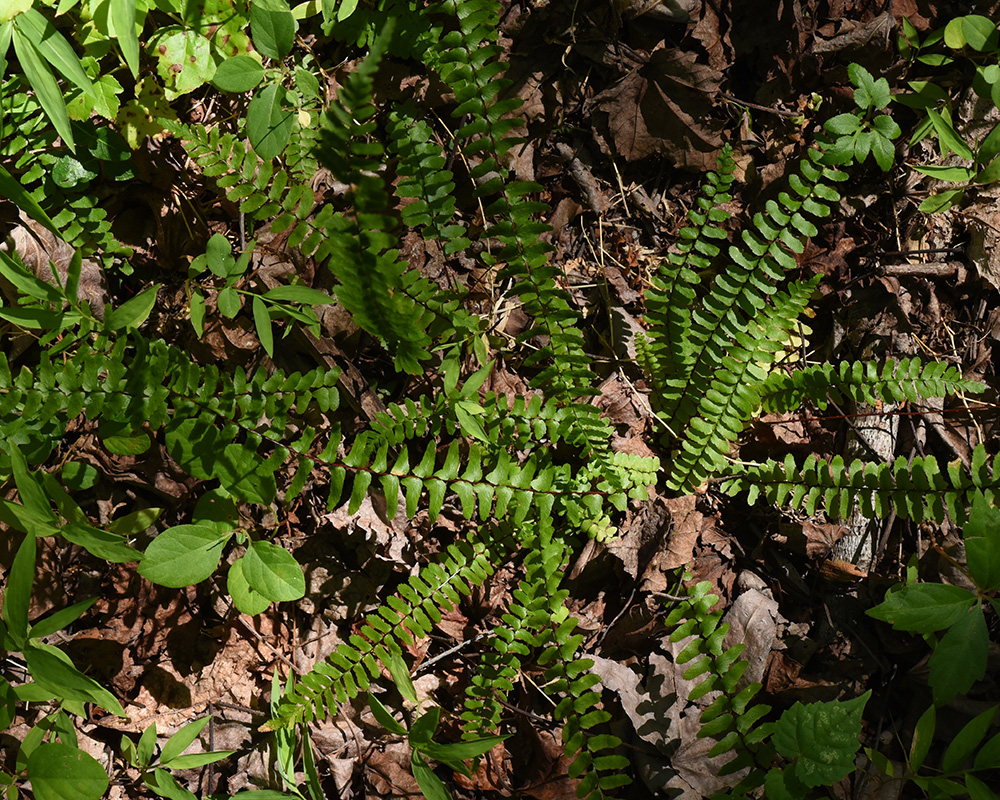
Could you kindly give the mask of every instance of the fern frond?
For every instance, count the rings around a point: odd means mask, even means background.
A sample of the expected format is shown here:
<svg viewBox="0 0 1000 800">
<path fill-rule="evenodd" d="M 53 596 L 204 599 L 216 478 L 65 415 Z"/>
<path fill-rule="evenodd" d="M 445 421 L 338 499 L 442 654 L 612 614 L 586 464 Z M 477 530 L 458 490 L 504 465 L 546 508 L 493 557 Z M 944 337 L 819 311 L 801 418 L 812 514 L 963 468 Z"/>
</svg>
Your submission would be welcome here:
<svg viewBox="0 0 1000 800">
<path fill-rule="evenodd" d="M 284 696 L 273 719 L 264 725 L 264 729 L 275 730 L 337 712 L 338 705 L 368 689 L 371 682 L 380 676 L 379 661 L 387 664 L 390 654 L 402 653 L 401 644 L 412 644 L 416 639 L 423 638 L 441 618 L 441 612 L 457 607 L 461 595 L 469 594 L 471 586 L 479 585 L 492 573 L 497 556 L 480 543 L 450 545 L 442 559 L 426 566 L 373 614 L 368 615 L 363 626 L 325 660 L 315 665 L 312 671 L 301 676 L 294 690 Z"/>
<path fill-rule="evenodd" d="M 808 158 L 800 160 L 798 173 L 789 175 L 789 184 L 796 196 L 782 191 L 778 200 L 767 203 L 766 213 L 756 213 L 753 218 L 754 229 L 742 231 L 742 244 L 729 247 L 729 264 L 717 274 L 710 291 L 699 308 L 692 312 L 689 342 L 690 353 L 685 357 L 689 367 L 685 376 L 664 379 L 664 393 L 660 401 L 661 413 L 669 431 L 682 431 L 693 420 L 701 394 L 725 359 L 734 339 L 747 332 L 751 320 L 765 308 L 767 298 L 773 295 L 785 271 L 796 267 L 795 255 L 803 251 L 805 238 L 816 233 L 815 225 L 809 220 L 830 214 L 830 205 L 839 200 L 839 194 L 825 181 L 839 181 L 847 178 L 844 173 L 821 164 L 823 156 L 820 150 L 809 150 Z"/>
<path fill-rule="evenodd" d="M 880 366 L 875 362 L 843 362 L 838 365 L 827 363 L 806 366 L 789 374 L 774 372 L 767 377 L 761 388 L 761 404 L 765 413 L 787 413 L 800 408 L 808 400 L 822 411 L 832 402 L 839 405 L 849 400 L 858 404 L 875 405 L 879 402 L 890 403 L 919 402 L 923 399 L 962 393 L 975 394 L 983 392 L 986 386 L 976 381 L 964 379 L 961 371 L 942 362 L 923 363 L 917 359 L 904 359 L 898 362 L 889 359 Z"/>
<path fill-rule="evenodd" d="M 647 337 L 648 343 L 643 349 L 644 370 L 658 395 L 661 391 L 664 378 L 684 376 L 690 367 L 692 348 L 689 342 L 692 320 L 691 316 L 701 278 L 695 270 L 706 271 L 722 250 L 716 242 L 725 241 L 727 234 L 719 225 L 731 217 L 721 206 L 733 200 L 730 191 L 734 177 L 735 162 L 732 156 L 732 148 L 727 143 L 718 156 L 717 171 L 708 173 L 697 202 L 698 208 L 688 211 L 687 216 L 691 224 L 679 230 L 676 252 L 669 253 L 666 261 L 660 263 L 645 294 Z"/>
<path fill-rule="evenodd" d="M 669 487 L 676 490 L 692 490 L 701 484 L 705 478 L 722 468 L 731 443 L 735 442 L 746 425 L 758 411 L 760 400 L 760 388 L 767 376 L 768 367 L 785 348 L 788 335 L 806 306 L 819 278 L 805 282 L 792 284 L 786 293 L 779 293 L 773 297 L 771 303 L 755 316 L 745 331 L 736 332 L 726 354 L 710 379 L 708 390 L 698 399 L 686 395 L 678 407 L 678 412 L 691 419 L 681 438 L 681 451 L 671 464 L 667 480 Z"/>
<path fill-rule="evenodd" d="M 747 490 L 750 503 L 762 496 L 775 505 L 804 510 L 808 514 L 824 511 L 834 517 L 847 518 L 855 499 L 865 517 L 885 517 L 893 512 L 905 519 L 943 521 L 947 514 L 957 525 L 965 522 L 972 492 L 981 491 L 993 501 L 1000 489 L 1000 454 L 990 462 L 983 444 L 974 449 L 970 469 L 966 470 L 958 460 L 942 467 L 933 456 L 917 457 L 910 462 L 901 456 L 893 462 L 876 464 L 857 461 L 847 464 L 840 455 L 829 461 L 810 455 L 800 468 L 790 454 L 783 462 L 770 461 L 758 464 L 731 463 L 723 471 L 722 490 L 731 495 Z"/>
</svg>

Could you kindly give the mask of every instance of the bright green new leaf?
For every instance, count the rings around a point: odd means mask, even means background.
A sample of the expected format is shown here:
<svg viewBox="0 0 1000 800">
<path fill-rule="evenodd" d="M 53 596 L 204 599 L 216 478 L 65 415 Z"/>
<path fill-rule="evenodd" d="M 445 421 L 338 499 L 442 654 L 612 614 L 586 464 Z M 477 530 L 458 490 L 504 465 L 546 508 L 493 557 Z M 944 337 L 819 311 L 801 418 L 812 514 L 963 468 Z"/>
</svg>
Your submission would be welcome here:
<svg viewBox="0 0 1000 800">
<path fill-rule="evenodd" d="M 39 279 L 25 268 L 13 260 L 7 253 L 0 251 L 0 272 L 22 295 L 51 303 L 62 302 L 62 296 L 52 285 Z"/>
<path fill-rule="evenodd" d="M 964 194 L 964 189 L 949 190 L 932 195 L 927 198 L 919 205 L 918 210 L 924 213 L 932 214 L 944 211 L 961 201 Z"/>
<path fill-rule="evenodd" d="M 288 551 L 267 541 L 254 541 L 243 557 L 243 573 L 250 585 L 254 590 L 275 602 L 294 601 L 305 595 L 305 580 L 302 568 Z"/>
<path fill-rule="evenodd" d="M 251 144 L 258 156 L 265 161 L 269 161 L 277 157 L 287 146 L 294 126 L 295 112 L 291 109 L 285 107 L 287 95 L 286 90 L 278 84 L 271 84 L 254 96 L 247 107 L 247 133 Z"/>
<path fill-rule="evenodd" d="M 237 94 L 250 91 L 259 85 L 265 74 L 265 70 L 259 61 L 249 56 L 239 55 L 227 59 L 218 67 L 212 80 L 213 84 L 222 91 Z"/>
<path fill-rule="evenodd" d="M 185 725 L 173 735 L 163 747 L 159 759 L 160 765 L 166 767 L 171 766 L 171 762 L 183 753 L 194 741 L 210 721 L 210 717 L 206 716 Z"/>
<path fill-rule="evenodd" d="M 915 170 L 938 180 L 957 182 L 966 182 L 971 181 L 975 172 L 971 169 L 966 167 L 950 166 L 934 166 L 930 165 L 922 166 L 917 165 L 912 168 Z"/>
<path fill-rule="evenodd" d="M 953 626 L 975 602 L 975 597 L 968 591 L 959 587 L 941 584 L 916 584 L 905 586 L 897 591 L 888 593 L 884 602 L 866 612 L 870 617 L 891 623 L 896 629 L 925 634 Z"/>
<path fill-rule="evenodd" d="M 196 30 L 187 29 L 177 25 L 169 25 L 159 29 L 149 42 L 148 49 L 157 60 L 157 70 L 163 82 L 167 100 L 172 100 L 179 96 L 196 90 L 214 77 L 216 67 L 210 42 Z"/>
<path fill-rule="evenodd" d="M 4 23 L 9 21 L 19 14 L 20 14 L 31 8 L 34 0 L 5 0 L 5 4 L 0 9 L 0 23 Z"/>
<path fill-rule="evenodd" d="M 258 51 L 267 57 L 278 60 L 284 59 L 291 51 L 297 26 L 295 19 L 285 0 L 253 0 L 250 13 L 251 33 L 254 44 Z"/>
<path fill-rule="evenodd" d="M 937 705 L 947 703 L 957 695 L 966 693 L 977 680 L 982 680 L 986 673 L 989 639 L 987 625 L 982 608 L 978 604 L 968 609 L 952 624 L 936 646 L 929 660 L 929 680 Z"/>
<path fill-rule="evenodd" d="M 36 800 L 98 800 L 103 797 L 110 784 L 109 777 L 98 761 L 88 754 L 78 749 L 62 743 L 45 743 L 33 751 L 27 761 L 27 774 Z"/>
<path fill-rule="evenodd" d="M 218 293 L 217 300 L 217 306 L 220 312 L 226 317 L 230 319 L 234 318 L 239 312 L 241 308 L 241 300 L 240 295 L 232 286 L 227 286 Z"/>
<path fill-rule="evenodd" d="M 107 315 L 105 319 L 105 329 L 109 331 L 116 331 L 128 328 L 137 328 L 145 322 L 152 310 L 155 303 L 160 284 L 154 284 L 127 301 Z"/>
<path fill-rule="evenodd" d="M 227 577 L 227 590 L 238 610 L 245 614 L 253 616 L 264 612 L 271 604 L 271 600 L 253 589 L 245 576 L 243 569 L 244 558 L 240 557 L 230 567 Z"/>
<path fill-rule="evenodd" d="M 844 778 L 854 770 L 854 759 L 860 743 L 863 709 L 870 696 L 870 691 L 859 697 L 849 701 L 818 702 L 807 705 L 798 702 L 782 714 L 774 730 L 773 741 L 779 753 L 790 759 L 797 759 L 794 771 L 796 778 L 809 787 L 830 785 Z"/>
<path fill-rule="evenodd" d="M 172 527 L 160 533 L 148 547 L 137 571 L 152 582 L 172 588 L 178 588 L 199 583 L 209 577 L 218 567 L 224 546 L 231 536 L 231 533 L 221 533 L 210 527 L 189 524 Z"/>
<path fill-rule="evenodd" d="M 495 736 L 466 741 L 443 744 L 431 741 L 421 746 L 422 753 L 433 760 L 446 765 L 458 772 L 465 772 L 467 768 L 463 762 L 470 759 L 476 758 L 488 752 L 497 745 L 505 741 L 510 735 L 504 736 Z"/>
</svg>

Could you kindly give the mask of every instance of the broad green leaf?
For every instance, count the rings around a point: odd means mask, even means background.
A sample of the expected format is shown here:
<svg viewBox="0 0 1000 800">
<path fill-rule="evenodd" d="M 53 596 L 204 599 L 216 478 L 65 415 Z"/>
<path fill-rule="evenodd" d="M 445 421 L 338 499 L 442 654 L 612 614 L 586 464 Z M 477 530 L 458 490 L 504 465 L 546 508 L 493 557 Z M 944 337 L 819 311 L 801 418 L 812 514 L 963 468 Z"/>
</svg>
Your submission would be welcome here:
<svg viewBox="0 0 1000 800">
<path fill-rule="evenodd" d="M 965 784 L 969 794 L 969 800 L 996 800 L 1000 799 L 1000 795 L 996 794 L 988 785 L 974 775 L 967 773 L 965 776 Z"/>
<path fill-rule="evenodd" d="M 254 96 L 247 107 L 247 134 L 253 149 L 262 160 L 269 161 L 279 156 L 288 143 L 294 126 L 295 112 L 285 107 L 287 92 L 283 87 L 277 84 L 271 84 Z"/>
<path fill-rule="evenodd" d="M 15 178 L 0 164 L 0 194 L 12 202 L 32 219 L 42 225 L 59 239 L 63 238 L 55 225 L 43 209 Z"/>
<path fill-rule="evenodd" d="M 928 108 L 927 113 L 941 144 L 942 157 L 946 156 L 949 150 L 962 158 L 970 161 L 974 161 L 974 155 L 971 149 L 955 130 L 951 123 L 935 110 Z"/>
<path fill-rule="evenodd" d="M 221 488 L 208 491 L 200 497 L 196 504 L 193 516 L 194 523 L 215 528 L 221 532 L 231 531 L 235 529 L 239 520 L 239 513 L 237 505 L 232 496 Z"/>
<path fill-rule="evenodd" d="M 23 648 L 27 639 L 29 628 L 28 615 L 34 576 L 37 541 L 34 533 L 28 533 L 19 547 L 7 578 L 3 599 L 2 618 L 6 624 L 8 633 L 14 648 L 19 649 Z"/>
<path fill-rule="evenodd" d="M 430 742 L 437 729 L 440 719 L 442 709 L 438 706 L 432 706 L 432 708 L 422 714 L 413 722 L 408 734 L 409 743 L 416 749 L 421 749 L 426 744 Z"/>
<path fill-rule="evenodd" d="M 968 568 L 977 587 L 985 591 L 992 591 L 1000 587 L 1000 511 L 991 504 L 981 493 L 977 492 L 974 498 L 971 512 L 963 531 Z"/>
<path fill-rule="evenodd" d="M 403 698 L 411 703 L 416 704 L 418 700 L 415 688 L 410 675 L 409 669 L 404 660 L 401 653 L 390 651 L 388 658 L 383 661 L 389 671 L 395 685 Z"/>
<path fill-rule="evenodd" d="M 464 768 L 464 761 L 479 757 L 507 739 L 510 735 L 480 738 L 474 740 L 444 744 L 431 741 L 421 746 L 422 753 L 432 759 L 448 766 L 456 771 L 461 772 Z"/>
<path fill-rule="evenodd" d="M 54 647 L 42 644 L 27 644 L 22 651 L 28 669 L 34 681 L 42 688 L 60 698 L 95 703 L 120 717 L 126 716 L 122 707 L 115 697 L 95 681 L 78 670 L 66 655 Z"/>
<path fill-rule="evenodd" d="M 63 94 L 50 69 L 34 45 L 16 25 L 13 29 L 13 41 L 15 52 L 26 77 L 46 115 L 70 150 L 75 152 L 75 144 Z"/>
<path fill-rule="evenodd" d="M 167 764 L 161 759 L 161 763 L 171 769 L 191 769 L 200 767 L 223 760 L 237 751 L 229 750 L 227 751 L 210 751 L 181 755 L 173 759 Z"/>
<path fill-rule="evenodd" d="M 37 622 L 31 626 L 28 635 L 32 638 L 43 638 L 65 628 L 85 613 L 98 599 L 97 597 L 81 601 L 60 610 Z"/>
<path fill-rule="evenodd" d="M 218 567 L 223 549 L 231 534 L 219 532 L 209 527 L 189 524 L 172 527 L 160 533 L 148 547 L 137 571 L 152 582 L 172 588 L 179 588 L 199 583 L 213 574 Z"/>
<path fill-rule="evenodd" d="M 858 116 L 852 113 L 844 113 L 827 120 L 824 124 L 824 129 L 829 132 L 836 135 L 849 135 L 861 130 L 861 122 Z"/>
<path fill-rule="evenodd" d="M 206 311 L 206 305 L 204 296 L 200 291 L 194 290 L 191 295 L 190 302 L 190 319 L 196 335 L 200 338 L 204 335 L 204 322 Z"/>
<path fill-rule="evenodd" d="M 994 160 L 987 165 L 975 175 L 973 179 L 976 183 L 988 185 L 997 182 L 1000 178 L 1000 157 L 992 159 Z"/>
<path fill-rule="evenodd" d="M 146 508 L 131 512 L 110 522 L 107 528 L 110 532 L 120 536 L 131 536 L 148 530 L 159 517 L 163 510 L 162 508 Z"/>
<path fill-rule="evenodd" d="M 384 729 L 390 733 L 404 737 L 407 733 L 406 728 L 394 718 L 388 710 L 375 695 L 369 693 L 368 698 L 369 702 L 369 706 L 375 718 Z"/>
<path fill-rule="evenodd" d="M 295 19 L 285 0 L 253 0 L 250 18 L 252 39 L 257 50 L 265 56 L 277 60 L 284 59 L 291 51 L 297 26 Z"/>
<path fill-rule="evenodd" d="M 173 800 L 198 800 L 197 796 L 188 790 L 182 787 L 170 773 L 161 768 L 155 768 L 151 774 L 147 773 L 144 777 L 144 781 L 149 788 L 158 795 Z"/>
<path fill-rule="evenodd" d="M 973 14 L 958 18 L 961 26 L 961 37 L 968 46 L 977 51 L 996 50 L 997 46 L 997 27 L 994 21 L 985 16 Z M 946 29 L 946 44 L 947 42 L 947 27 Z"/>
<path fill-rule="evenodd" d="M 938 180 L 957 182 L 966 182 L 971 181 L 975 173 L 971 168 L 952 166 L 937 166 L 927 165 L 925 166 L 915 165 L 913 169 Z"/>
<path fill-rule="evenodd" d="M 61 534 L 66 540 L 82 547 L 95 556 L 109 562 L 116 563 L 127 563 L 140 561 L 143 557 L 142 553 L 128 545 L 123 536 L 88 525 L 76 523 L 70 523 L 62 527 Z"/>
<path fill-rule="evenodd" d="M 275 302 L 292 302 L 310 305 L 324 305 L 336 303 L 336 299 L 325 292 L 313 288 L 302 286 L 283 285 L 273 288 L 263 295 L 264 299 Z"/>
<path fill-rule="evenodd" d="M 778 751 L 787 758 L 796 759 L 795 776 L 808 787 L 831 785 L 849 775 L 854 769 L 854 759 L 860 743 L 863 710 L 871 691 L 853 700 L 847 701 L 817 702 L 806 705 L 798 702 L 782 714 L 775 728 L 773 742 Z"/>
<path fill-rule="evenodd" d="M 139 55 L 139 43 L 136 31 L 136 0 L 111 0 L 111 21 L 115 36 L 118 42 L 125 60 L 134 77 L 138 77 Z"/>
<path fill-rule="evenodd" d="M 24 507 L 42 519 L 50 519 L 55 520 L 49 497 L 45 490 L 43 483 L 30 470 L 26 459 L 18 446 L 10 442 L 5 444 L 10 456 L 12 470 L 15 484 L 22 503 Z"/>
<path fill-rule="evenodd" d="M 866 612 L 871 617 L 888 622 L 898 629 L 925 634 L 953 626 L 975 602 L 975 597 L 968 591 L 959 587 L 941 584 L 916 584 L 905 586 L 897 591 L 888 593 L 884 602 Z"/>
<path fill-rule="evenodd" d="M 0 730 L 7 730 L 16 716 L 17 710 L 17 696 L 12 685 L 0 675 Z M 0 642 L 2 642 L 2 636 L 0 636 Z"/>
<path fill-rule="evenodd" d="M 0 251 L 0 272 L 22 295 L 51 303 L 62 302 L 62 297 L 55 287 L 48 283 L 39 279 L 25 268 L 12 259 L 7 253 Z"/>
<path fill-rule="evenodd" d="M 978 604 L 965 610 L 962 616 L 954 622 L 938 643 L 929 660 L 929 681 L 937 704 L 947 703 L 957 695 L 966 693 L 976 681 L 982 679 L 986 672 L 989 638 L 986 621 L 982 608 Z"/>
<path fill-rule="evenodd" d="M 918 772 L 922 766 L 933 742 L 933 736 L 936 724 L 936 707 L 931 705 L 921 716 L 916 725 L 910 749 L 909 760 L 909 767 L 914 772 Z"/>
<path fill-rule="evenodd" d="M 210 717 L 206 716 L 185 725 L 173 735 L 163 747 L 159 759 L 160 766 L 166 767 L 170 766 L 172 761 L 184 752 L 194 741 L 210 721 Z"/>
<path fill-rule="evenodd" d="M 67 40 L 38 10 L 33 8 L 22 15 L 14 22 L 15 29 L 28 39 L 42 57 L 64 77 L 85 93 L 93 93 L 93 85 L 77 55 Z"/>
<path fill-rule="evenodd" d="M 988 135 L 984 138 L 979 147 L 976 156 L 976 163 L 980 166 L 986 165 L 993 161 L 1000 152 L 1000 122 L 993 127 Z"/>
<path fill-rule="evenodd" d="M 241 301 L 239 293 L 232 287 L 226 287 L 219 292 L 217 299 L 217 305 L 220 312 L 226 317 L 230 319 L 234 318 L 239 313 L 241 306 Z"/>
<path fill-rule="evenodd" d="M 950 742 L 942 759 L 941 768 L 946 774 L 955 771 L 978 749 L 990 728 L 997 711 L 996 706 L 978 715 L 966 724 Z"/>
<path fill-rule="evenodd" d="M 0 6 L 0 23 L 6 23 L 15 17 L 31 8 L 34 0 L 5 0 L 4 6 Z"/>
<path fill-rule="evenodd" d="M 424 797 L 428 800 L 451 800 L 450 795 L 442 782 L 430 768 L 420 754 L 418 750 L 414 749 L 411 758 L 411 770 Z"/>
<path fill-rule="evenodd" d="M 160 284 L 153 284 L 112 311 L 105 319 L 105 329 L 109 331 L 116 331 L 128 328 L 137 328 L 145 322 L 152 310 L 155 303 Z"/>
<path fill-rule="evenodd" d="M 62 743 L 49 743 L 40 745 L 27 760 L 27 774 L 36 800 L 98 800 L 103 797 L 110 784 L 109 777 L 98 761 L 88 754 L 78 749 Z"/>
<path fill-rule="evenodd" d="M 1000 732 L 988 740 L 976 753 L 973 766 L 977 769 L 993 769 L 1000 768 Z"/>
<path fill-rule="evenodd" d="M 263 300 L 258 296 L 253 296 L 252 309 L 256 331 L 263 347 L 268 356 L 273 358 L 274 352 L 274 345 L 272 323 L 268 310 Z"/>
<path fill-rule="evenodd" d="M 163 82 L 166 99 L 170 101 L 181 95 L 194 91 L 212 79 L 216 70 L 210 42 L 196 30 L 183 28 L 177 25 L 170 25 L 159 28 L 147 47 L 157 60 L 157 70 Z"/>
<path fill-rule="evenodd" d="M 157 730 L 155 720 L 143 731 L 136 749 L 137 757 L 141 766 L 147 767 L 151 764 L 155 749 L 157 737 Z"/>
<path fill-rule="evenodd" d="M 264 68 L 258 60 L 243 54 L 227 59 L 218 67 L 212 80 L 213 84 L 222 91 L 237 94 L 250 91 L 258 86 L 263 79 L 265 72 Z"/>
<path fill-rule="evenodd" d="M 305 595 L 305 580 L 302 568 L 288 551 L 272 543 L 264 541 L 254 541 L 243 557 L 243 573 L 250 585 L 254 590 L 275 602 L 285 602 L 299 599 Z"/>
<path fill-rule="evenodd" d="M 227 590 L 238 610 L 243 613 L 252 616 L 262 613 L 271 605 L 271 600 L 253 589 L 244 575 L 243 566 L 244 560 L 241 556 L 230 567 L 227 578 Z"/>
<path fill-rule="evenodd" d="M 954 189 L 934 194 L 922 201 L 918 208 L 920 212 L 931 214 L 944 211 L 961 201 L 965 191 L 961 189 Z"/>
<path fill-rule="evenodd" d="M 8 307 L 0 311 L 0 317 L 26 329 L 57 330 L 63 327 L 62 322 L 70 316 L 58 312 L 32 308 Z M 79 315 L 73 315 L 78 319 Z"/>
<path fill-rule="evenodd" d="M 72 461 L 65 464 L 60 472 L 63 484 L 70 490 L 77 491 L 89 489 L 95 484 L 99 474 L 96 468 L 87 462 Z"/>
</svg>

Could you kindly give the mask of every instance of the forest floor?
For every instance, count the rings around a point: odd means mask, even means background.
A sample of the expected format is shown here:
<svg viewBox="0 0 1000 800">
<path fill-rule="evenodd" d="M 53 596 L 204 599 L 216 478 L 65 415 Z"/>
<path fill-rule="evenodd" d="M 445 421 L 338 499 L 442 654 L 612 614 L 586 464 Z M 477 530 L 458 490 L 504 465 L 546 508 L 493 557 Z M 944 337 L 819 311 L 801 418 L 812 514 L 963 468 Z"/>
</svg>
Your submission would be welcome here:
<svg viewBox="0 0 1000 800">
<path fill-rule="evenodd" d="M 782 3 L 552 1 L 506 5 L 500 29 L 528 132 L 511 165 L 517 177 L 544 185 L 554 253 L 581 308 L 607 318 L 608 339 L 594 344 L 602 407 L 628 451 L 649 455 L 654 429 L 640 374 L 624 366 L 643 313 L 642 290 L 677 233 L 724 141 L 736 149 L 738 185 L 730 210 L 737 216 L 754 207 L 801 154 L 824 102 L 840 106 L 850 95 L 847 66 L 856 61 L 897 88 L 906 67 L 896 48 L 899 21 L 906 16 L 921 34 L 945 24 L 955 9 L 934 0 L 810 0 Z M 675 679 L 664 621 L 682 567 L 697 581 L 709 580 L 727 610 L 739 599 L 731 636 L 746 643 L 751 674 L 764 684 L 763 698 L 779 711 L 794 703 L 854 696 L 875 688 L 871 717 L 886 720 L 883 730 L 865 730 L 864 742 L 900 762 L 896 730 L 910 729 L 929 692 L 922 671 L 926 651 L 919 639 L 893 632 L 863 614 L 905 570 L 904 552 L 920 552 L 922 570 L 947 576 L 958 537 L 952 528 L 891 520 L 880 524 L 876 560 L 867 570 L 829 557 L 843 526 L 725 499 L 710 485 L 704 493 L 680 498 L 658 496 L 622 521 L 615 542 L 583 551 L 569 573 L 570 604 L 606 687 L 605 701 L 637 767 L 626 797 L 702 798 L 724 788 L 693 714 L 642 705 L 645 690 Z M 262 723 L 274 673 L 307 669 L 349 635 L 352 626 L 438 546 L 430 526 L 418 517 L 404 528 L 385 519 L 367 499 L 357 514 L 325 510 L 322 497 L 307 494 L 282 519 L 281 541 L 307 570 L 308 594 L 253 618 L 234 613 L 216 580 L 178 592 L 151 585 L 128 566 L 91 562 L 78 551 L 52 548 L 42 550 L 33 614 L 85 596 L 101 599 L 64 644 L 65 652 L 126 703 L 127 724 L 109 716 L 89 721 L 80 746 L 107 760 L 123 731 L 140 731 L 154 720 L 163 734 L 209 712 L 213 748 L 238 751 L 219 765 L 179 773 L 195 795 L 252 788 L 274 775 Z M 931 218 L 916 211 L 927 190 L 919 174 L 899 168 L 886 175 L 870 163 L 844 190 L 846 210 L 812 239 L 800 260 L 804 272 L 825 276 L 802 351 L 806 358 L 948 357 L 969 376 L 995 386 L 994 358 L 1000 329 L 997 276 L 983 275 L 966 256 L 967 225 L 978 213 L 968 205 Z M 132 262 L 136 270 L 166 284 L 151 324 L 161 337 L 188 348 L 201 361 L 252 367 L 261 362 L 261 348 L 251 324 L 215 324 L 199 342 L 182 319 L 184 274 L 169 275 L 169 262 L 215 231 L 239 236 L 233 211 L 184 169 L 177 150 L 167 144 L 146 154 L 149 183 L 176 187 L 200 213 L 192 234 L 180 211 L 127 223 L 156 231 Z M 341 716 L 311 726 L 320 775 L 327 797 L 415 797 L 407 744 L 387 738 L 362 710 L 348 706 Z M 472 778 L 449 777 L 455 798 L 519 797 L 550 800 L 576 797 L 557 730 L 536 713 L 540 699 L 525 685 L 511 696 L 518 734 L 499 755 L 491 754 Z M 446 707 L 461 708 L 467 666 L 462 648 L 486 629 L 516 576 L 501 571 L 414 650 L 416 686 Z M 360 407 L 380 399 L 388 364 L 374 342 L 334 310 L 324 317 L 325 344 L 301 337 L 283 341 L 280 361 L 291 370 L 332 362 L 346 371 Z M 93 501 L 105 517 L 131 496 L 155 494 L 178 522 L 189 513 L 196 484 L 158 461 L 108 459 L 78 442 L 78 454 L 117 480 Z M 759 420 L 747 434 L 744 455 L 841 454 L 853 420 L 832 411 L 828 415 Z M 903 414 L 895 454 L 967 459 L 976 443 L 995 444 L 994 416 Z M 892 785 L 861 771 L 830 790 L 838 800 L 897 798 Z M 414 238 L 405 256 L 426 274 L 446 280 L 458 267 Z M 949 709 L 941 737 L 1000 696 L 992 679 L 966 707 Z M 259 270 L 310 269 L 276 242 L 261 242 Z M 486 388 L 517 394 L 527 388 L 523 376 L 501 363 Z M 119 763 L 109 797 L 147 797 Z M 516 309 L 503 320 L 503 334 L 514 338 L 529 322 Z M 907 140 L 918 117 L 901 106 L 893 110 Z M 4 735 L 7 745 L 24 734 L 31 719 L 21 720 Z M 903 143 L 897 152 L 912 164 L 927 156 Z M 653 711 L 669 720 L 669 730 L 649 731 Z M 402 73 L 383 69 L 378 81 L 401 81 Z M 2 544 L 0 562 L 9 565 L 14 552 Z"/>
</svg>

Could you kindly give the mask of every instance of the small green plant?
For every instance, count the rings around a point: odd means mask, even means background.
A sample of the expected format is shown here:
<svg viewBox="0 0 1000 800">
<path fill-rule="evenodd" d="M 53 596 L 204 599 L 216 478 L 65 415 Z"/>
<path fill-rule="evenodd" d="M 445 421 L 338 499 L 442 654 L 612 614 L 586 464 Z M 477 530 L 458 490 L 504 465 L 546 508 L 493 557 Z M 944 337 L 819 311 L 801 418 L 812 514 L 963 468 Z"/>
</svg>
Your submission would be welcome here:
<svg viewBox="0 0 1000 800">
<path fill-rule="evenodd" d="M 924 116 L 910 140 L 911 147 L 930 135 L 936 135 L 941 161 L 954 154 L 969 166 L 951 164 L 915 166 L 916 170 L 936 180 L 961 184 L 957 187 L 932 193 L 920 203 L 919 210 L 925 213 L 939 213 L 960 204 L 969 189 L 996 183 L 1000 178 L 1000 125 L 996 125 L 979 141 L 968 142 L 955 128 L 952 98 L 938 80 L 919 79 L 907 82 L 911 91 L 895 94 L 894 101 L 923 112 Z M 944 27 L 931 32 L 922 40 L 912 24 L 904 20 L 899 42 L 900 54 L 943 72 L 943 68 L 969 62 L 975 71 L 971 86 L 976 97 L 1000 107 L 1000 36 L 995 23 L 982 15 L 968 15 L 954 18 Z"/>
<path fill-rule="evenodd" d="M 888 114 L 877 114 L 886 108 L 892 99 L 888 82 L 884 77 L 877 80 L 862 66 L 852 62 L 848 69 L 850 79 L 855 88 L 853 97 L 858 111 L 842 113 L 828 120 L 824 125 L 825 131 L 837 137 L 826 152 L 830 164 L 843 164 L 853 161 L 859 164 L 865 163 L 870 153 L 884 173 L 890 169 L 895 159 L 894 140 L 900 136 L 902 130 Z"/>
</svg>

